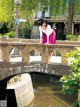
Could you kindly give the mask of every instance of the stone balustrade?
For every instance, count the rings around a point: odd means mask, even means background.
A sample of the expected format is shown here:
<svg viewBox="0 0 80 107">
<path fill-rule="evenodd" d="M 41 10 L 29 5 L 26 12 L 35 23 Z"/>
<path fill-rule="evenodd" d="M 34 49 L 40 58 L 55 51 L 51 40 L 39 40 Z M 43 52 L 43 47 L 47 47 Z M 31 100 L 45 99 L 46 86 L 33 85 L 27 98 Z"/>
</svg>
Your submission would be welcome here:
<svg viewBox="0 0 80 107">
<path fill-rule="evenodd" d="M 72 41 L 57 41 L 57 42 L 56 44 L 52 44 L 50 45 L 46 44 L 44 45 L 39 43 L 39 40 L 25 39 L 21 39 L 17 38 L 13 39 L 5 38 L 5 37 L 1 40 L 0 41 L 0 47 L 3 58 L 2 57 L 3 61 L 8 61 L 6 62 L 10 61 L 11 55 L 12 48 L 13 49 L 17 48 L 20 52 L 21 58 L 22 56 L 22 61 L 25 62 L 29 63 L 30 57 L 30 53 L 32 50 L 36 50 L 40 53 L 41 57 L 41 63 L 49 63 L 50 61 L 50 56 L 51 58 L 50 52 L 53 50 L 56 54 L 56 51 L 59 51 L 61 55 L 61 62 L 62 64 L 66 64 L 68 63 L 65 56 L 67 52 L 70 52 L 74 50 L 79 46 L 80 46 L 80 42 Z"/>
</svg>

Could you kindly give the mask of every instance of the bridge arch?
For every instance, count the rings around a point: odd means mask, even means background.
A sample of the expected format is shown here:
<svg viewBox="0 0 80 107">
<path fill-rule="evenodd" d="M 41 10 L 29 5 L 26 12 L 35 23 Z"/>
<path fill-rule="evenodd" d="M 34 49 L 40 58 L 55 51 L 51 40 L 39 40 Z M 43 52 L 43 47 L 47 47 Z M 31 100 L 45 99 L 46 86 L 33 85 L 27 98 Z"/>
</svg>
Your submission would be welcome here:
<svg viewBox="0 0 80 107">
<path fill-rule="evenodd" d="M 58 49 L 56 49 L 56 56 L 61 56 L 61 51 Z"/>
<path fill-rule="evenodd" d="M 20 55 L 20 57 L 22 53 L 20 49 L 16 47 L 14 47 L 10 50 L 10 54 L 13 55 Z"/>
<path fill-rule="evenodd" d="M 39 51 L 35 49 L 34 49 L 30 51 L 29 54 L 31 56 L 40 56 L 40 51 Z"/>
<path fill-rule="evenodd" d="M 5 62 L 1 62 L 0 67 L 1 72 L 0 73 L 0 80 L 4 80 L 3 79 L 8 77 L 11 76 L 24 73 L 38 72 L 43 73 L 54 75 L 67 75 L 71 72 L 69 72 L 70 66 L 59 64 L 42 64 L 39 62 L 26 63 L 20 62 L 11 63 L 9 62 L 3 63 Z"/>
<path fill-rule="evenodd" d="M 42 54 L 41 49 L 38 47 L 32 47 L 28 49 L 28 54 L 30 54 L 30 52 L 34 50 L 35 52 L 36 50 L 41 54 Z"/>
<path fill-rule="evenodd" d="M 6 81 L 8 85 L 12 85 L 15 84 L 15 83 L 20 81 L 21 79 L 21 75 L 24 74 L 30 74 L 30 76 L 33 75 L 37 76 L 38 75 L 42 75 L 44 80 L 44 76 L 46 76 L 51 77 L 49 76 L 59 77 L 60 78 L 62 76 L 54 75 L 53 73 L 53 75 L 41 72 L 37 72 L 33 71 L 35 72 L 31 72 L 19 74 L 14 75 L 6 78 L 5 81 Z"/>
</svg>

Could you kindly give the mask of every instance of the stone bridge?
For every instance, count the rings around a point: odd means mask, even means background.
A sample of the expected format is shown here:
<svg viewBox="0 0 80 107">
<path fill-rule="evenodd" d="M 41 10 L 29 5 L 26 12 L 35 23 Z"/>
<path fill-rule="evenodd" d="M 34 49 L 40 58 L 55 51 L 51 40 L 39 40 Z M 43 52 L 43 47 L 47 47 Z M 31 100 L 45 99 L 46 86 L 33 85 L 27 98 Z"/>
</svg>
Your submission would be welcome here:
<svg viewBox="0 0 80 107">
<path fill-rule="evenodd" d="M 25 73 L 29 73 L 36 72 L 56 75 L 60 76 L 64 75 L 68 75 L 70 74 L 69 69 L 70 71 L 70 66 L 67 65 L 68 63 L 66 59 L 65 58 L 66 53 L 69 52 L 73 51 L 74 50 L 78 47 L 80 46 L 80 42 L 72 41 L 73 42 L 69 41 L 57 41 L 57 43 L 52 45 L 46 45 L 48 44 L 43 45 L 39 43 L 39 40 L 35 40 L 21 39 L 18 38 L 14 39 L 9 39 L 5 37 L 3 37 L 1 41 L 0 39 L 0 56 L 2 60 L 0 63 L 0 99 L 3 100 L 6 98 L 6 91 L 7 81 L 12 77 L 19 74 Z M 50 52 L 53 50 L 55 52 L 55 56 L 57 51 L 60 52 L 61 58 L 61 64 L 57 63 L 58 64 L 53 63 L 52 65 L 50 62 Z M 30 63 L 29 60 L 30 62 L 30 52 L 34 50 L 37 50 L 38 51 L 40 56 L 41 56 L 41 62 L 34 62 Z M 19 54 L 22 58 L 22 62 L 10 62 L 10 59 L 12 55 L 11 52 L 13 49 L 17 49 L 19 53 Z"/>
<path fill-rule="evenodd" d="M 34 72 L 39 72 L 51 74 L 58 75 L 67 75 L 69 74 L 69 70 L 71 68 L 67 65 L 68 63 L 68 62 L 65 57 L 66 53 L 69 52 L 73 51 L 74 50 L 78 47 L 80 46 L 80 42 L 72 41 L 57 41 L 57 43 L 52 45 L 48 45 L 46 44 L 44 45 L 39 43 L 39 40 L 23 39 L 15 38 L 17 39 L 7 39 L 5 36 L 4 39 L 3 37 L 1 41 L 0 39 L 0 47 L 2 58 L 3 59 L 0 63 L 0 80 L 2 80 L 10 76 L 16 75 L 21 73 Z M 50 61 L 50 51 L 53 50 L 56 54 L 56 51 L 59 51 L 61 55 L 61 64 L 59 63 L 56 64 L 56 63 L 51 64 Z M 29 60 L 30 56 L 30 52 L 33 50 L 37 50 L 40 54 L 41 58 L 41 62 L 30 63 L 29 61 L 30 59 Z M 16 49 L 14 48 L 18 49 L 19 53 L 19 54 L 22 58 L 22 62 L 10 62 L 11 54 L 12 49 Z"/>
</svg>

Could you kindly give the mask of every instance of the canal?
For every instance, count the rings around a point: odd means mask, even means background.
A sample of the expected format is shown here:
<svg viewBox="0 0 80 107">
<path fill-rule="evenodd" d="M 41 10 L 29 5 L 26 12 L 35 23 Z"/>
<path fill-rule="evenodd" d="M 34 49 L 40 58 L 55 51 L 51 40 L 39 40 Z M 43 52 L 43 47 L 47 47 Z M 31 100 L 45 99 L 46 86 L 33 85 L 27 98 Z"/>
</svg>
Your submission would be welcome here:
<svg viewBox="0 0 80 107">
<path fill-rule="evenodd" d="M 77 98 L 76 99 L 74 95 L 69 95 L 71 96 L 67 95 L 63 95 L 62 90 L 62 85 L 59 80 L 60 80 L 60 77 L 54 75 L 53 77 L 53 75 L 49 75 L 38 73 L 32 73 L 31 76 L 33 84 L 35 96 L 34 101 L 27 107 L 72 107 Z"/>
</svg>

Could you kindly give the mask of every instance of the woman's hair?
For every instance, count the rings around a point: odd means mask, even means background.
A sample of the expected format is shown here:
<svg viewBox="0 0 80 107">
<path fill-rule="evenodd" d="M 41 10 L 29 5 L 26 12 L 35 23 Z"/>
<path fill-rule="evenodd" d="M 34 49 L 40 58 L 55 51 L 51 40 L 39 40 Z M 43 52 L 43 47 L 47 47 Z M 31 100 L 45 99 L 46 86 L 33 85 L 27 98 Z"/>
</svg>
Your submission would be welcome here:
<svg viewBox="0 0 80 107">
<path fill-rule="evenodd" d="M 47 25 L 48 24 L 46 19 L 42 19 L 41 21 L 41 25 L 42 27 L 43 23 L 46 23 L 46 27 Z"/>
</svg>

